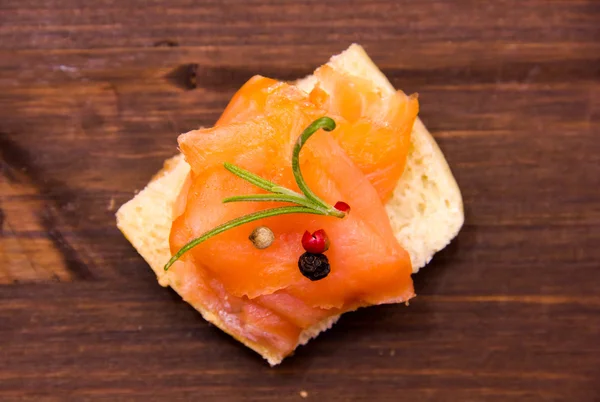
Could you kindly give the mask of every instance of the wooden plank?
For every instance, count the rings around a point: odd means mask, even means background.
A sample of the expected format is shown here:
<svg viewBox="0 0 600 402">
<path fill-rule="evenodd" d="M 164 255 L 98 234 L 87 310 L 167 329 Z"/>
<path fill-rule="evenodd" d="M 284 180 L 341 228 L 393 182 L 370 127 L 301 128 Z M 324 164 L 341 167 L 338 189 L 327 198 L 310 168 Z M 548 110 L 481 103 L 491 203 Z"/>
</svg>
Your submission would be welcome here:
<svg viewBox="0 0 600 402">
<path fill-rule="evenodd" d="M 136 0 L 123 3 L 111 0 L 83 3 L 79 0 L 46 2 L 37 0 L 5 0 L 2 6 L 2 17 L 6 22 L 0 32 L 0 43 L 3 48 L 36 49 L 151 46 L 161 40 L 167 39 L 174 40 L 183 45 L 219 47 L 229 45 L 252 44 L 266 47 L 308 45 L 324 47 L 336 42 L 345 44 L 355 41 L 366 43 L 395 42 L 400 49 L 403 42 L 483 40 L 488 41 L 522 41 L 554 43 L 565 40 L 590 41 L 598 32 L 597 24 L 599 8 L 595 1 L 548 1 L 543 0 L 482 2 L 476 0 L 447 2 L 432 0 L 413 4 L 409 2 L 309 1 L 299 5 L 283 5 L 277 1 L 247 1 L 207 2 L 199 6 L 187 0 L 169 2 Z M 329 55 L 339 49 L 330 48 Z"/>
<path fill-rule="evenodd" d="M 597 287 L 600 277 L 600 142 L 600 2 L 592 0 L 530 0 L 318 1 L 228 0 L 224 1 L 156 0 L 2 0 L 0 12 L 0 401 L 113 400 L 227 400 L 430 401 L 591 401 L 600 400 L 600 304 Z M 213 124 L 236 89 L 255 73 L 287 80 L 304 76 L 352 42 L 360 42 L 397 88 L 420 94 L 421 116 L 440 144 L 463 191 L 467 220 L 458 238 L 414 278 L 418 296 L 410 306 L 375 307 L 347 315 L 334 328 L 273 370 L 252 353 L 209 325 L 171 291 L 159 287 L 151 271 L 114 226 L 115 209 L 134 195 L 175 151 L 178 133 Z"/>
<path fill-rule="evenodd" d="M 149 273 L 145 280 L 129 283 L 73 283 L 53 286 L 23 286 L 3 288 L 2 302 L 11 301 L 0 313 L 1 331 L 6 340 L 4 364 L 12 370 L 0 372 L 1 386 L 6 396 L 14 395 L 26 385 L 28 396 L 49 395 L 78 398 L 98 396 L 126 398 L 130 396 L 165 398 L 169 393 L 182 398 L 201 395 L 217 399 L 241 395 L 231 391 L 231 380 L 235 379 L 237 389 L 271 400 L 295 400 L 303 389 L 316 398 L 336 398 L 342 400 L 356 396 L 362 400 L 375 391 L 388 400 L 401 393 L 416 398 L 444 399 L 445 392 L 453 396 L 470 395 L 473 399 L 512 397 L 580 398 L 593 397 L 595 391 L 594 376 L 599 374 L 595 356 L 598 352 L 597 337 L 600 331 L 597 319 L 579 327 L 581 321 L 600 314 L 599 298 L 555 299 L 550 304 L 534 299 L 524 303 L 490 295 L 479 298 L 473 295 L 450 297 L 426 296 L 418 298 L 409 307 L 393 306 L 372 308 L 348 315 L 330 332 L 298 351 L 296 355 L 276 370 L 268 368 L 252 353 L 210 326 L 167 289 L 157 293 Z M 562 331 L 565 326 L 578 326 L 578 331 Z M 86 375 L 81 375 L 81 365 L 85 365 Z M 149 388 L 158 390 L 155 396 Z"/>
</svg>

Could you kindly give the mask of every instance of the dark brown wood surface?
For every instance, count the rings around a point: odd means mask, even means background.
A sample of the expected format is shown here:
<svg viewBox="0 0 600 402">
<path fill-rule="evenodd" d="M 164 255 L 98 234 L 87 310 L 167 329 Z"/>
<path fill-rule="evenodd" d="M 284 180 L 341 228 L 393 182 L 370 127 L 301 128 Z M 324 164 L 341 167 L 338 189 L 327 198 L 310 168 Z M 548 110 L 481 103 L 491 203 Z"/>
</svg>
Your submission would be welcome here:
<svg viewBox="0 0 600 402">
<path fill-rule="evenodd" d="M 303 400 L 326 401 L 600 401 L 600 2 L 591 0 L 419 1 L 293 1 L 239 0 L 194 2 L 190 0 L 0 0 L 0 401 L 110 400 L 285 401 Z M 419 297 L 410 305 L 369 308 L 344 316 L 339 324 L 272 370 L 255 354 L 207 324 L 172 291 L 159 287 L 151 271 L 115 227 L 114 210 L 134 195 L 176 150 L 176 134 L 213 123 L 237 87 L 256 73 L 288 80 L 305 75 L 353 42 L 360 42 L 397 88 L 420 93 L 421 116 L 443 148 L 463 192 L 467 222 L 457 239 L 414 279 Z"/>
</svg>

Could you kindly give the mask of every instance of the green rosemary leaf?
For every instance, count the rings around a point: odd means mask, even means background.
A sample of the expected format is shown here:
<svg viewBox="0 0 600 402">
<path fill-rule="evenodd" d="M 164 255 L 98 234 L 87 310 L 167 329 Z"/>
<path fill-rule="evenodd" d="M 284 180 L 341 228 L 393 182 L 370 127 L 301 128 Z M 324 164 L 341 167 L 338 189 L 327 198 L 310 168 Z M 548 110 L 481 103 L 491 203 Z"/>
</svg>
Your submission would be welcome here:
<svg viewBox="0 0 600 402">
<path fill-rule="evenodd" d="M 318 205 L 303 197 L 299 195 L 269 194 L 255 194 L 251 195 L 246 195 L 229 197 L 222 200 L 223 203 L 240 202 L 265 201 L 280 202 L 286 202 L 293 203 L 313 209 L 320 210 L 324 213 L 327 213 L 327 210 L 322 208 Z"/>
<path fill-rule="evenodd" d="M 295 180 L 298 186 L 306 198 L 328 211 L 328 215 L 339 217 L 344 217 L 345 213 L 337 210 L 318 197 L 307 185 L 302 175 L 300 167 L 299 158 L 300 152 L 308 139 L 320 129 L 327 131 L 332 131 L 337 126 L 334 120 L 326 116 L 316 120 L 307 127 L 298 138 L 294 147 L 292 157 L 292 168 Z"/>
<path fill-rule="evenodd" d="M 271 193 L 272 192 L 276 194 L 290 195 L 291 196 L 304 197 L 303 195 L 297 192 L 281 186 L 276 186 L 271 189 Z"/>
<path fill-rule="evenodd" d="M 224 166 L 228 171 L 258 187 L 270 192 L 271 192 L 273 187 L 279 187 L 278 185 L 255 174 L 228 162 L 224 162 Z"/>
</svg>

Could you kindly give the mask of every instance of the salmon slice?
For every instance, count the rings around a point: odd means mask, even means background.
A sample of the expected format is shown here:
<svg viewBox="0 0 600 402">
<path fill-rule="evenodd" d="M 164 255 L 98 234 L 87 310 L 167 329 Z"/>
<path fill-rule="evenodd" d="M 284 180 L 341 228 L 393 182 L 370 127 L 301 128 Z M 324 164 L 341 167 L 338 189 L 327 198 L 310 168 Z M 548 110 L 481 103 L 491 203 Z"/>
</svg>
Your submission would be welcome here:
<svg viewBox="0 0 600 402">
<path fill-rule="evenodd" d="M 418 101 L 416 95 L 406 96 L 401 90 L 391 95 L 386 95 L 370 81 L 335 70 L 328 65 L 324 65 L 315 71 L 314 77 L 318 80 L 310 95 L 311 101 L 329 113 L 343 117 L 349 123 L 334 132 L 334 137 L 352 160 L 363 172 L 371 182 L 384 202 L 390 198 L 404 170 L 410 143 L 410 134 L 418 112 Z"/>
<path fill-rule="evenodd" d="M 230 162 L 285 187 L 298 191 L 291 168 L 292 148 L 299 134 L 314 120 L 325 115 L 333 116 L 339 128 L 330 133 L 320 131 L 311 138 L 303 149 L 300 160 L 305 181 L 316 194 L 330 204 L 343 200 L 351 205 L 351 213 L 343 219 L 326 216 L 299 214 L 272 217 L 226 231 L 193 248 L 171 270 L 185 270 L 191 281 L 189 296 L 209 300 L 228 321 L 235 322 L 234 331 L 269 344 L 285 353 L 294 349 L 301 331 L 331 316 L 364 306 L 405 301 L 414 296 L 409 255 L 397 242 L 393 233 L 378 190 L 332 134 L 359 122 L 366 124 L 361 118 L 353 122 L 320 108 L 303 92 L 293 86 L 257 76 L 247 83 L 235 97 L 215 127 L 193 131 L 179 136 L 179 146 L 191 168 L 190 177 L 176 205 L 177 216 L 172 225 L 170 240 L 171 252 L 175 253 L 186 243 L 218 225 L 240 216 L 273 207 L 290 204 L 257 202 L 222 204 L 225 197 L 265 192 L 225 170 L 223 163 Z M 298 271 L 298 259 L 303 252 L 301 239 L 305 230 L 325 229 L 331 240 L 331 247 L 327 252 L 332 272 L 321 281 L 311 282 Z M 248 239 L 251 229 L 261 225 L 268 226 L 277 237 L 268 249 L 257 250 Z M 403 161 L 390 159 L 384 169 L 394 169 Z M 200 278 L 211 286 L 194 285 Z M 272 335 L 261 337 L 259 328 Z M 390 140 L 382 134 L 382 141 Z"/>
<path fill-rule="evenodd" d="M 419 109 L 416 95 L 407 96 L 401 90 L 391 95 L 385 95 L 370 81 L 346 74 L 326 65 L 318 68 L 314 75 L 317 82 L 309 97 L 309 101 L 335 119 L 338 127 L 332 134 L 350 158 L 368 178 L 384 202 L 389 199 L 404 170 L 410 143 L 410 134 Z M 216 126 L 243 121 L 259 116 L 264 113 L 267 100 L 272 94 L 285 88 L 285 84 L 256 75 L 244 85 L 231 100 Z"/>
<path fill-rule="evenodd" d="M 264 113 L 265 108 L 268 96 L 281 87 L 283 83 L 272 79 L 256 75 L 244 84 L 231 99 L 228 105 L 215 125 L 216 126 L 221 126 L 236 122 L 243 122 L 256 117 Z"/>
<path fill-rule="evenodd" d="M 181 278 L 186 278 L 181 287 L 181 295 L 185 301 L 194 305 L 201 305 L 218 315 L 220 320 L 228 323 L 228 333 L 239 339 L 246 339 L 264 345 L 268 345 L 285 355 L 294 350 L 302 328 L 295 323 L 285 319 L 275 311 L 256 302 L 241 298 L 237 298 L 227 293 L 219 281 L 210 277 L 209 273 L 191 260 L 179 261 L 173 265 L 172 269 L 177 270 Z M 292 299 L 287 304 L 294 306 Z"/>
</svg>

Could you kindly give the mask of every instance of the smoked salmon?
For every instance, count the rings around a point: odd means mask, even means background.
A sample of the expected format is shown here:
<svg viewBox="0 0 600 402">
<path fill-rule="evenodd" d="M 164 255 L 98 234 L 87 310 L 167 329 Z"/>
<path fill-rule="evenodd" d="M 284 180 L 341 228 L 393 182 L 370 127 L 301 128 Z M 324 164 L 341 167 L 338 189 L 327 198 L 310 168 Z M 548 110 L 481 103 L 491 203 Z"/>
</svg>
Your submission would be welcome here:
<svg viewBox="0 0 600 402">
<path fill-rule="evenodd" d="M 383 204 L 390 195 L 404 169 L 412 125 L 418 111 L 418 99 L 399 92 L 386 100 L 368 83 L 322 68 L 317 70 L 318 85 L 309 95 L 289 84 L 257 76 L 248 81 L 233 98 L 214 128 L 193 131 L 179 136 L 179 146 L 191 168 L 190 176 L 179 197 L 170 236 L 171 254 L 175 253 L 191 240 L 219 225 L 237 217 L 284 204 L 277 202 L 254 202 L 225 204 L 221 201 L 228 197 L 265 192 L 225 170 L 224 163 L 231 163 L 287 188 L 299 191 L 291 167 L 291 153 L 298 136 L 312 121 L 326 115 L 336 120 L 337 129 L 330 133 L 318 131 L 303 148 L 300 160 L 305 182 L 321 198 L 332 205 L 339 201 L 348 202 L 352 212 L 341 220 L 327 216 L 298 214 L 273 217 L 231 229 L 196 246 L 171 268 L 186 280 L 186 299 L 200 298 L 231 323 L 231 330 L 240 336 L 266 344 L 286 355 L 294 349 L 303 330 L 329 317 L 364 306 L 406 301 L 414 296 L 409 255 L 396 240 Z M 323 228 L 332 242 L 327 254 L 332 272 L 325 278 L 312 283 L 298 271 L 298 258 L 303 252 L 301 241 L 304 231 L 313 232 Z M 268 226 L 276 236 L 270 247 L 259 251 L 248 239 L 252 227 Z"/>
<path fill-rule="evenodd" d="M 309 100 L 329 116 L 336 116 L 337 129 L 332 134 L 349 157 L 367 177 L 384 202 L 389 199 L 403 172 L 410 143 L 410 134 L 419 110 L 417 95 L 406 96 L 401 90 L 391 94 L 384 94 L 371 81 L 346 74 L 325 64 L 315 71 L 316 85 L 309 95 Z M 264 113 L 267 100 L 274 92 L 280 91 L 285 84 L 265 77 L 255 76 L 246 83 L 233 97 L 216 125 L 221 125 L 248 120 Z"/>
</svg>

